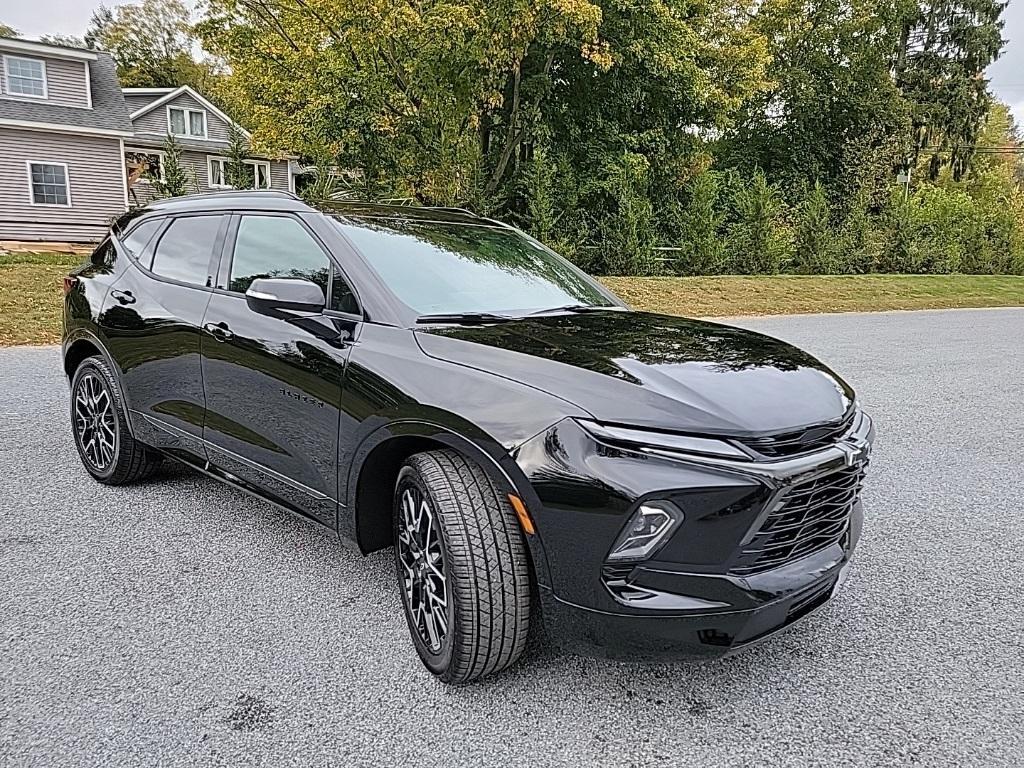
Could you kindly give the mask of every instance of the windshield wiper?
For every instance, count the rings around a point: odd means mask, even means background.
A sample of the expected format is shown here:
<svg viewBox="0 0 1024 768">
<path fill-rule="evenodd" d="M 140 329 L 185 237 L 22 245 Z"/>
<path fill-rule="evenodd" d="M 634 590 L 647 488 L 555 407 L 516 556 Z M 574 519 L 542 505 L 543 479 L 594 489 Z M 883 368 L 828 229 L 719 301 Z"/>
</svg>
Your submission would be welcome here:
<svg viewBox="0 0 1024 768">
<path fill-rule="evenodd" d="M 478 323 L 506 322 L 518 319 L 512 316 L 483 312 L 464 312 L 460 313 L 448 313 L 428 314 L 419 316 L 416 321 L 418 324 L 431 323 L 460 323 L 465 324 Z"/>
<path fill-rule="evenodd" d="M 612 305 L 595 305 L 570 304 L 562 306 L 543 309 L 528 313 L 531 315 L 537 315 L 561 312 L 567 312 L 582 313 L 600 311 L 612 309 L 619 309 L 619 307 Z"/>
</svg>

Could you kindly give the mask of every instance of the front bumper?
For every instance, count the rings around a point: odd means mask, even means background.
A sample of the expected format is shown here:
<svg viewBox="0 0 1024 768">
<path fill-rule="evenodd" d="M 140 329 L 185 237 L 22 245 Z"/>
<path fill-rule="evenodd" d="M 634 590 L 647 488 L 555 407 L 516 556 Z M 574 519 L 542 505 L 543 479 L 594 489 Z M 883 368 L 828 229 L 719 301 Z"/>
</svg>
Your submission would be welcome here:
<svg viewBox="0 0 1024 768">
<path fill-rule="evenodd" d="M 564 651 L 583 655 L 633 661 L 695 659 L 711 659 L 739 651 L 760 643 L 793 626 L 827 605 L 846 580 L 856 539 L 852 537 L 850 546 L 837 561 L 832 553 L 819 553 L 763 575 L 779 590 L 779 583 L 787 583 L 788 589 L 772 592 L 759 591 L 757 583 L 724 585 L 721 577 L 691 576 L 687 591 L 705 596 L 719 595 L 731 589 L 755 602 L 760 594 L 780 594 L 752 607 L 670 615 L 652 610 L 642 614 L 606 612 L 570 603 L 559 598 L 549 589 L 540 589 L 545 630 L 549 638 Z M 855 512 L 857 536 L 861 529 L 862 513 L 859 504 Z"/>
<path fill-rule="evenodd" d="M 864 522 L 860 499 L 852 503 L 844 535 L 826 546 L 768 569 L 751 569 L 746 554 L 768 517 L 795 487 L 865 464 L 874 432 L 867 418 L 852 441 L 861 450 L 852 453 L 848 443 L 796 458 L 766 462 L 746 462 L 637 453 L 599 442 L 568 420 L 521 448 L 516 458 L 537 494 L 529 506 L 539 534 L 533 553 L 543 555 L 548 576 L 540 585 L 544 624 L 549 637 L 566 651 L 622 659 L 713 658 L 756 644 L 788 628 L 828 603 L 844 580 Z M 637 504 L 652 498 L 669 498 L 684 510 L 687 519 L 652 560 L 625 565 L 605 562 L 613 541 Z"/>
</svg>

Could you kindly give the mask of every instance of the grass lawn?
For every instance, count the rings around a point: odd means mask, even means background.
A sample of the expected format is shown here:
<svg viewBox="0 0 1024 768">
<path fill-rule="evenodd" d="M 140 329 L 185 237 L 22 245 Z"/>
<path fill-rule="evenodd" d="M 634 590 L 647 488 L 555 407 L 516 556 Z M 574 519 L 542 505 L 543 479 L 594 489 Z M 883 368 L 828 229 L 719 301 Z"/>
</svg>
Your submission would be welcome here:
<svg viewBox="0 0 1024 768">
<path fill-rule="evenodd" d="M 61 279 L 74 266 L 81 263 L 85 257 L 79 255 L 51 253 L 18 253 L 0 257 L 0 346 L 23 344 L 47 344 L 59 342 L 61 331 L 61 314 L 62 302 Z"/>
<path fill-rule="evenodd" d="M 746 276 L 641 278 L 629 277 L 606 277 L 601 280 L 634 307 L 660 313 L 693 316 L 727 316 L 980 307 L 1024 306 L 1024 276 L 956 275 L 874 275 L 750 277 Z"/>
<path fill-rule="evenodd" d="M 859 276 L 813 276 L 658 278 L 606 277 L 601 280 L 637 309 L 690 316 L 723 316 L 968 307 L 1024 306 L 1024 276 L 946 275 L 863 275 Z M 20 253 L 0 257 L 0 346 L 57 343 L 61 332 L 61 277 L 85 258 L 77 255 L 50 253 L 30 254 Z"/>
</svg>

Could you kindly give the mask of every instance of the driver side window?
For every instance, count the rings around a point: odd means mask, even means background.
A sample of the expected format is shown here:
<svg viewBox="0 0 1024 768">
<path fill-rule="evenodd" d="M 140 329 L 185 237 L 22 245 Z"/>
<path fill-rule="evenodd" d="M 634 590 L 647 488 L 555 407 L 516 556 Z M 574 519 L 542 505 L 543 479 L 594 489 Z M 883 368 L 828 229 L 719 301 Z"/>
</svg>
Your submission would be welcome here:
<svg viewBox="0 0 1024 768">
<path fill-rule="evenodd" d="M 308 280 L 321 287 L 331 309 L 352 313 L 358 311 L 353 294 L 342 276 L 337 273 L 326 253 L 298 221 L 289 217 L 262 215 L 243 215 L 239 223 L 228 284 L 229 291 L 244 293 L 254 280 L 261 278 L 295 278 Z"/>
</svg>

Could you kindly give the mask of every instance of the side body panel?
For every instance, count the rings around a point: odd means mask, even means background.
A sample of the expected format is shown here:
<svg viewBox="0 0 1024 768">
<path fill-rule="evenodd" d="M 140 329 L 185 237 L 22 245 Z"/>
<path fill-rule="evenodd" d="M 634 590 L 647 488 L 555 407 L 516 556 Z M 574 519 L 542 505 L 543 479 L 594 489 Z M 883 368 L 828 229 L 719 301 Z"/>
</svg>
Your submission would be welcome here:
<svg viewBox="0 0 1024 768">
<path fill-rule="evenodd" d="M 203 324 L 228 329 L 231 338 L 204 332 L 201 344 L 203 380 L 208 411 L 204 433 L 211 463 L 236 477 L 259 487 L 277 502 L 334 527 L 336 514 L 338 424 L 341 393 L 350 346 L 342 337 L 355 331 L 355 323 L 324 317 L 313 319 L 306 326 L 251 312 L 244 297 L 220 292 L 213 295 Z"/>
</svg>

